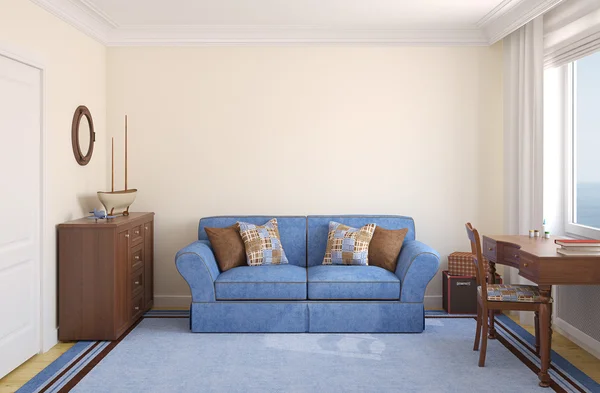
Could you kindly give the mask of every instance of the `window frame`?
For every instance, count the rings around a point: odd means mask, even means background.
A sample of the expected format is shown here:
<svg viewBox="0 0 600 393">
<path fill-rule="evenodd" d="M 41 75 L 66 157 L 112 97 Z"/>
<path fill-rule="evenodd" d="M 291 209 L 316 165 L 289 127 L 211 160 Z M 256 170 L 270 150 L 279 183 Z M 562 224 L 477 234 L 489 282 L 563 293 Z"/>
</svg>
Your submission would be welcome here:
<svg viewBox="0 0 600 393">
<path fill-rule="evenodd" d="M 576 175 L 576 161 L 576 121 L 575 110 L 577 102 L 576 79 L 576 61 L 572 61 L 563 67 L 565 74 L 564 80 L 565 116 L 565 193 L 566 191 L 565 199 L 566 203 L 565 232 L 569 235 L 587 238 L 600 239 L 600 228 L 596 228 L 580 224 L 575 223 L 576 213 L 576 209 L 577 191 L 575 183 Z"/>
</svg>

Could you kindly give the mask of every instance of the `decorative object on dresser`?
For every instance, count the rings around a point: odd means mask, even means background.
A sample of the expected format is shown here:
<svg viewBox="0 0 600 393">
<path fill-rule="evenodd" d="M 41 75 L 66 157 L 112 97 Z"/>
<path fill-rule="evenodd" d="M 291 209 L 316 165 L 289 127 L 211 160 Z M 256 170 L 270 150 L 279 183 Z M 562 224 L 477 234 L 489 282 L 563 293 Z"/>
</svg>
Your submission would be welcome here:
<svg viewBox="0 0 600 393">
<path fill-rule="evenodd" d="M 97 192 L 98 198 L 105 208 L 109 215 L 122 214 L 126 217 L 129 213 L 129 207 L 135 200 L 137 193 L 137 189 L 128 189 L 128 137 L 127 116 L 125 116 L 125 152 L 124 165 L 125 169 L 124 180 L 124 190 L 118 191 L 114 191 L 114 138 L 112 138 L 111 143 L 112 154 L 111 157 L 111 192 Z"/>
<path fill-rule="evenodd" d="M 103 210 L 98 211 L 95 207 L 93 210 L 94 211 L 88 212 L 93 215 L 87 217 L 87 218 L 94 219 L 97 221 L 99 219 L 103 220 L 104 219 L 108 220 L 117 217 L 115 216 L 107 215 L 107 213 Z"/>
<path fill-rule="evenodd" d="M 84 218 L 58 225 L 58 267 L 59 341 L 85 340 L 116 340 L 144 314 L 153 305 L 153 237 L 154 213 L 137 213 L 97 222 Z"/>
<path fill-rule="evenodd" d="M 75 158 L 79 165 L 84 166 L 90 162 L 93 152 L 95 137 L 94 126 L 91 114 L 89 110 L 86 106 L 81 105 L 76 110 L 73 117 L 71 133 L 72 147 Z M 85 117 L 86 121 L 81 123 L 82 117 Z"/>
</svg>

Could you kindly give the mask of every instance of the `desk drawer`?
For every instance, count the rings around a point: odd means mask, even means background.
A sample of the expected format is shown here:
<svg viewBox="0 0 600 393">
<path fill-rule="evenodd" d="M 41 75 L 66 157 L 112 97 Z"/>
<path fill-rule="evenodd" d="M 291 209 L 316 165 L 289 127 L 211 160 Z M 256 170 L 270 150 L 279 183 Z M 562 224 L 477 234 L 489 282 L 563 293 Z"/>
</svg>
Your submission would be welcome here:
<svg viewBox="0 0 600 393">
<path fill-rule="evenodd" d="M 519 259 L 519 271 L 521 275 L 526 277 L 531 276 L 538 273 L 539 267 L 539 262 L 535 260 L 526 254 L 522 254 Z"/>
<path fill-rule="evenodd" d="M 519 256 L 519 249 L 520 248 L 507 245 L 504 245 L 503 250 L 503 252 L 504 260 L 513 264 L 518 267 L 520 257 Z"/>
<path fill-rule="evenodd" d="M 495 241 L 484 236 L 483 241 L 483 250 L 482 250 L 484 257 L 488 260 L 493 262 L 497 262 L 497 245 Z"/>
</svg>

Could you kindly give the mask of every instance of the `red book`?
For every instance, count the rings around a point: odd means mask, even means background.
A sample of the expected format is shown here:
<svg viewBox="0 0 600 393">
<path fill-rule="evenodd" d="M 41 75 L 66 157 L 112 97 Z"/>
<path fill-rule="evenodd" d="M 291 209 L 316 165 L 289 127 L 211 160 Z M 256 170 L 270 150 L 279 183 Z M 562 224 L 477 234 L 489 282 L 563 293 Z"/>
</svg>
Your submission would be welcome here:
<svg viewBox="0 0 600 393">
<path fill-rule="evenodd" d="M 600 240 L 575 239 L 556 239 L 555 242 L 558 245 L 565 247 L 577 247 L 581 246 L 590 247 L 600 247 Z"/>
</svg>

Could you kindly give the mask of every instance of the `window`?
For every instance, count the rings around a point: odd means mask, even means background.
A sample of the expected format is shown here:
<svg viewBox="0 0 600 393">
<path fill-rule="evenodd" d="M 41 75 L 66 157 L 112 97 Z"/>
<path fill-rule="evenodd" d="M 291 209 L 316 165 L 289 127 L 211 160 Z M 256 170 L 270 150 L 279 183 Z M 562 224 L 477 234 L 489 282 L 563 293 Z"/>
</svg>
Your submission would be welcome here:
<svg viewBox="0 0 600 393">
<path fill-rule="evenodd" d="M 571 63 L 569 67 L 570 93 L 569 112 L 569 151 L 567 163 L 568 183 L 568 203 L 567 232 L 586 237 L 600 237 L 600 51 Z"/>
</svg>

